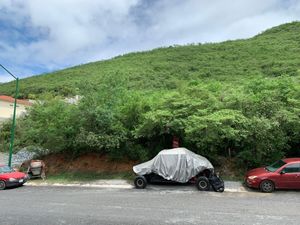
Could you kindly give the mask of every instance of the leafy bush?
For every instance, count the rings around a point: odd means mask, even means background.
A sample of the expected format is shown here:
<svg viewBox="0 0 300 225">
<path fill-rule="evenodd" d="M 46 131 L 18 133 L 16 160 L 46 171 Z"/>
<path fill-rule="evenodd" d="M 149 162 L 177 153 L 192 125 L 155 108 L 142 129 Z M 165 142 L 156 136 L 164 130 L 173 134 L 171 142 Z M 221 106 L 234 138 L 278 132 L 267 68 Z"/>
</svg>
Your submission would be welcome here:
<svg viewBox="0 0 300 225">
<path fill-rule="evenodd" d="M 204 155 L 214 162 L 219 156 L 236 158 L 241 166 L 250 167 L 268 163 L 284 156 L 299 156 L 300 116 L 300 57 L 299 53 L 300 23 L 292 23 L 275 28 L 248 40 L 229 41 L 224 43 L 196 45 L 156 49 L 150 52 L 134 53 L 108 60 L 76 67 L 46 75 L 21 80 L 23 96 L 32 96 L 37 99 L 45 99 L 32 107 L 27 116 L 18 120 L 16 145 L 21 146 L 37 146 L 53 152 L 65 152 L 75 155 L 93 151 L 108 154 L 115 159 L 130 158 L 136 160 L 145 160 L 151 158 L 161 149 L 171 147 L 173 136 L 179 137 L 181 144 L 200 154 Z M 61 96 L 77 93 L 83 97 L 78 104 L 67 104 Z M 1 143 L 6 143 L 9 135 L 9 126 L 4 124 L 1 131 Z M 13 94 L 13 83 L 0 85 L 0 93 Z"/>
</svg>

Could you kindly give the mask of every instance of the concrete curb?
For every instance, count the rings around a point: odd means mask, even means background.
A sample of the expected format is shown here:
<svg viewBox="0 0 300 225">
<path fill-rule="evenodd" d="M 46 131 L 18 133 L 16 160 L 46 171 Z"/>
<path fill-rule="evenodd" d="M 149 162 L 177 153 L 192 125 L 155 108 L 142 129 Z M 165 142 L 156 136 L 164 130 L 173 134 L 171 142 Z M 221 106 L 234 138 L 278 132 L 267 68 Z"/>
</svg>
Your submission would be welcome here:
<svg viewBox="0 0 300 225">
<path fill-rule="evenodd" d="M 225 183 L 225 192 L 237 192 L 241 193 L 250 192 L 252 191 L 248 189 L 240 182 L 236 181 L 224 181 Z"/>
<path fill-rule="evenodd" d="M 102 188 L 123 189 L 134 189 L 134 185 L 133 185 L 129 183 L 125 180 L 100 180 L 95 182 L 86 184 L 76 183 L 71 183 L 67 184 L 63 183 L 46 183 L 48 182 L 37 183 L 29 182 L 24 184 L 24 186 L 41 187 L 74 187 L 95 188 Z M 225 192 L 230 193 L 246 193 L 250 191 L 244 187 L 241 182 L 237 182 L 227 181 L 229 182 L 225 182 Z"/>
<path fill-rule="evenodd" d="M 127 189 L 131 189 L 135 187 L 126 180 L 119 179 L 115 179 L 107 180 L 109 179 L 104 179 L 102 180 L 97 180 L 92 182 L 84 183 L 78 183 L 80 182 L 74 183 L 49 183 L 46 181 L 39 183 L 37 183 L 29 181 L 29 182 L 24 184 L 24 185 L 29 186 L 47 186 L 66 187 L 84 187 L 103 188 L 112 188 Z"/>
<path fill-rule="evenodd" d="M 235 193 L 236 192 L 243 193 L 250 192 L 248 190 L 243 187 L 236 189 L 230 188 L 226 188 L 225 186 L 225 192 L 230 192 Z"/>
<path fill-rule="evenodd" d="M 121 184 L 117 185 L 109 184 L 72 184 L 54 183 L 42 183 L 38 184 L 34 183 L 25 183 L 24 186 L 41 187 L 82 187 L 99 188 L 109 188 L 126 189 L 132 189 L 135 187 L 132 185 L 127 185 Z"/>
</svg>

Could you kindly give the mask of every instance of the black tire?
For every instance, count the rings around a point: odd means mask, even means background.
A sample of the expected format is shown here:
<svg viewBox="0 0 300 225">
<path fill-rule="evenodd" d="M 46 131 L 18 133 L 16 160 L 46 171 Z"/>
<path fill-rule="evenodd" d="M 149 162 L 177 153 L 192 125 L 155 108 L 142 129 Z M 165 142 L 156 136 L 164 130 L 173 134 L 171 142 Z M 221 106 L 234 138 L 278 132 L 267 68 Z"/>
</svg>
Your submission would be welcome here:
<svg viewBox="0 0 300 225">
<path fill-rule="evenodd" d="M 269 180 L 265 180 L 261 182 L 260 185 L 260 189 L 262 192 L 269 193 L 273 192 L 275 190 L 275 186 L 273 182 Z"/>
<path fill-rule="evenodd" d="M 31 172 L 30 172 L 27 174 L 29 179 L 32 179 L 33 176 Z"/>
<path fill-rule="evenodd" d="M 203 176 L 202 176 L 198 178 L 196 182 L 196 186 L 199 191 L 209 191 L 210 189 L 210 184 L 208 178 L 207 178 Z"/>
<path fill-rule="evenodd" d="M 4 181 L 0 181 L 0 190 L 4 190 L 6 187 L 6 183 Z"/>
<path fill-rule="evenodd" d="M 139 189 L 144 189 L 147 185 L 147 181 L 145 177 L 143 176 L 139 176 L 135 178 L 134 183 L 136 188 Z"/>
</svg>

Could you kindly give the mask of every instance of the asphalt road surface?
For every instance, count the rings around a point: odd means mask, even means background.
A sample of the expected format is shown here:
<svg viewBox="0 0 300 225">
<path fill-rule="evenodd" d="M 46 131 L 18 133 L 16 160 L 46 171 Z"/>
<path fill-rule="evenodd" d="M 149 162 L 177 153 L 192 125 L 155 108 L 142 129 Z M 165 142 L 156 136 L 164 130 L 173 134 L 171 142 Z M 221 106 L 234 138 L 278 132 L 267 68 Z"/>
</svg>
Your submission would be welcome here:
<svg viewBox="0 0 300 225">
<path fill-rule="evenodd" d="M 300 225 L 300 192 L 294 191 L 281 191 L 271 194 L 266 194 L 258 192 L 234 193 L 226 192 L 222 193 L 208 192 L 197 192 L 193 186 L 151 186 L 145 190 L 127 189 L 108 189 L 73 187 L 31 187 L 27 186 L 0 191 L 0 225 L 20 225 L 51 224 L 58 225 L 70 224 L 74 225 L 81 224 L 96 224 L 111 225 L 115 224 L 134 225 L 141 224 L 145 225 L 176 224 L 180 225 L 191 224 L 232 224 L 236 225 L 243 224 L 290 224 Z"/>
</svg>

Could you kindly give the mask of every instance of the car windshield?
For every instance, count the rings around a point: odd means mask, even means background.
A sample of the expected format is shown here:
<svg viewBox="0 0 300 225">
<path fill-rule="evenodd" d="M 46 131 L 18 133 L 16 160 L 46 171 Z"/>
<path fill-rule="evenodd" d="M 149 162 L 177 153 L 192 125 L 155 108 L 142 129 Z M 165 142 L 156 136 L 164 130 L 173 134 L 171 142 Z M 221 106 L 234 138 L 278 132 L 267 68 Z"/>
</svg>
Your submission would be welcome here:
<svg viewBox="0 0 300 225">
<path fill-rule="evenodd" d="M 7 166 L 0 166 L 0 174 L 3 173 L 8 173 L 13 172 L 13 169 L 11 167 Z"/>
<path fill-rule="evenodd" d="M 274 172 L 281 167 L 286 164 L 283 160 L 279 160 L 277 161 L 269 166 L 268 165 L 265 169 L 271 172 Z"/>
</svg>

